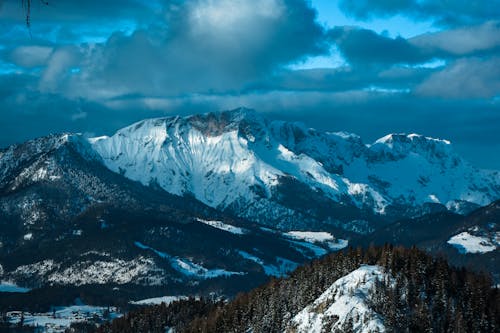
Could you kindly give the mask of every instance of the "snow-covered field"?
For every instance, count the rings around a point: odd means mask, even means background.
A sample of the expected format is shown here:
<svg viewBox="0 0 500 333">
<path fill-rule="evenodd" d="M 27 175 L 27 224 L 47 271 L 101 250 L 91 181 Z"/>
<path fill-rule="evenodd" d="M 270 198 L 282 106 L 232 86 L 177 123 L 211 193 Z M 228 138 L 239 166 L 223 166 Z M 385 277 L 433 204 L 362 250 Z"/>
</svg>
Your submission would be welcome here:
<svg viewBox="0 0 500 333">
<path fill-rule="evenodd" d="M 326 254 L 328 251 L 321 247 L 316 245 L 319 244 L 326 245 L 330 250 L 335 251 L 345 248 L 348 244 L 348 241 L 343 239 L 336 239 L 331 233 L 327 232 L 303 231 L 290 231 L 283 234 L 287 238 L 293 239 L 292 243 L 299 246 L 299 249 L 295 246 L 301 253 L 300 247 L 308 249 L 312 251 L 314 255 L 318 257 Z"/>
<path fill-rule="evenodd" d="M 24 326 L 28 326 L 37 327 L 37 332 L 64 332 L 72 323 L 79 322 L 100 320 L 111 320 L 121 316 L 115 307 L 101 307 L 85 305 L 72 305 L 74 306 L 62 307 L 55 307 L 53 312 L 39 313 L 32 313 L 17 311 L 11 311 L 6 314 L 9 322 L 12 324 L 18 324 L 22 319 Z"/>
<path fill-rule="evenodd" d="M 285 234 L 293 238 L 304 240 L 308 242 L 322 242 L 331 241 L 335 239 L 333 235 L 327 232 L 323 232 L 303 231 L 290 231 Z"/>
<path fill-rule="evenodd" d="M 469 253 L 485 253 L 493 251 L 498 248 L 498 243 L 494 240 L 485 237 L 473 235 L 468 232 L 463 232 L 450 238 L 447 243 L 455 247 L 459 252 L 464 254 Z"/>
<path fill-rule="evenodd" d="M 369 307 L 367 302 L 370 292 L 374 287 L 375 281 L 388 278 L 382 267 L 376 266 L 362 265 L 361 267 L 336 281 L 318 298 L 311 304 L 298 313 L 292 320 L 292 327 L 296 329 L 294 332 L 301 333 L 321 333 L 328 327 L 328 331 L 333 332 L 337 330 L 341 331 L 345 322 L 352 320 L 353 327 L 353 332 L 363 333 L 380 332 L 386 332 L 383 322 L 383 318 Z M 338 321 L 333 319 L 338 317 Z"/>
</svg>

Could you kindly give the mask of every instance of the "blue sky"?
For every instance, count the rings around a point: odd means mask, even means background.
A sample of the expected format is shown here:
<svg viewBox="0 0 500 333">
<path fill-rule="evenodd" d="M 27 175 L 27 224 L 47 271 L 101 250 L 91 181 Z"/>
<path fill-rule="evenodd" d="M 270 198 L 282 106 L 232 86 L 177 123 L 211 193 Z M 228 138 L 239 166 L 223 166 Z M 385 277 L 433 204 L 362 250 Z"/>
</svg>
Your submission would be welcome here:
<svg viewBox="0 0 500 333">
<path fill-rule="evenodd" d="M 332 131 L 349 131 L 362 135 L 366 144 L 390 132 L 414 132 L 451 140 L 459 153 L 478 166 L 500 169 L 500 0 L 482 2 L 459 0 L 361 0 L 357 1 L 295 0 L 142 0 L 74 1 L 52 0 L 47 7 L 34 0 L 31 33 L 26 29 L 21 1 L 6 0 L 0 8 L 0 147 L 54 132 L 81 132 L 90 135 L 109 134 L 121 127 L 142 118 L 230 109 L 242 106 L 253 108 L 273 118 L 303 121 L 310 126 Z"/>
</svg>

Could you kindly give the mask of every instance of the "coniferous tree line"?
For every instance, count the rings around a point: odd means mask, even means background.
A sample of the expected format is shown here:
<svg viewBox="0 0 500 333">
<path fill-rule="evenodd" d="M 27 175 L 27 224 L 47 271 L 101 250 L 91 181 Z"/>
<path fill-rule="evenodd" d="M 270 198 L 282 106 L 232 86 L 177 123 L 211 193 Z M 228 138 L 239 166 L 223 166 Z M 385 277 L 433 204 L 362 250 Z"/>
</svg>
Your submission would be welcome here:
<svg viewBox="0 0 500 333">
<path fill-rule="evenodd" d="M 410 249 L 386 245 L 382 247 L 370 247 L 365 250 L 358 248 L 332 254 L 297 269 L 288 278 L 272 279 L 266 284 L 249 292 L 240 294 L 227 304 L 193 300 L 139 310 L 100 328 L 98 332 L 164 332 L 166 326 L 174 328 L 176 332 L 267 332 L 282 332 L 287 330 L 294 331 L 289 322 L 295 315 L 322 294 L 333 282 L 358 268 L 362 264 L 379 265 L 385 268 L 391 278 L 377 283 L 369 298 L 370 307 L 382 316 L 387 330 L 391 332 L 500 332 L 500 294 L 490 277 L 449 266 L 444 259 L 434 258 L 415 248 Z M 346 332 L 352 330 L 352 322 L 348 321 L 342 329 Z"/>
<path fill-rule="evenodd" d="M 101 326 L 95 330 L 98 333 L 109 333 L 113 332 L 130 333 L 142 332 L 157 333 L 164 333 L 167 328 L 173 328 L 175 332 L 180 332 L 196 317 L 202 317 L 207 315 L 214 309 L 225 305 L 222 301 L 200 298 L 202 299 L 188 298 L 190 299 L 177 301 L 167 304 L 163 303 L 159 305 L 144 307 L 131 312 L 120 318 L 114 320 Z M 71 332 L 78 333 L 91 332 L 86 330 L 80 330 L 76 327 L 73 327 Z"/>
</svg>

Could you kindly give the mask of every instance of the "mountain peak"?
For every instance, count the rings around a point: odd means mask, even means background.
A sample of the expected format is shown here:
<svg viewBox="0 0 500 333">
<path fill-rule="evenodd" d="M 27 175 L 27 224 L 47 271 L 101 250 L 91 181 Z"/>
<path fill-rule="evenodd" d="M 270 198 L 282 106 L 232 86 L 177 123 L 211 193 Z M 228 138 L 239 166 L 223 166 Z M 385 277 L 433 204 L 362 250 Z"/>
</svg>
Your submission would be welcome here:
<svg viewBox="0 0 500 333">
<path fill-rule="evenodd" d="M 373 145 L 378 144 L 384 144 L 390 146 L 397 144 L 411 144 L 428 142 L 432 142 L 445 145 L 451 145 L 450 141 L 436 138 L 428 137 L 419 134 L 413 133 L 409 134 L 403 133 L 393 133 L 385 136 L 375 141 Z"/>
<path fill-rule="evenodd" d="M 443 161 L 451 159 L 460 160 L 460 158 L 453 150 L 451 143 L 447 140 L 429 137 L 414 133 L 410 134 L 400 133 L 395 134 L 389 134 L 377 140 L 371 145 L 369 147 L 370 151 L 376 155 L 383 155 L 398 159 L 404 158 L 410 154 L 415 154 L 424 156 L 430 160 L 436 160 Z"/>
<path fill-rule="evenodd" d="M 218 136 L 226 132 L 238 130 L 246 125 L 257 124 L 261 124 L 265 122 L 265 119 L 258 113 L 255 110 L 242 107 L 236 109 L 202 114 L 189 116 L 185 118 L 189 124 L 205 135 L 210 136 Z"/>
</svg>

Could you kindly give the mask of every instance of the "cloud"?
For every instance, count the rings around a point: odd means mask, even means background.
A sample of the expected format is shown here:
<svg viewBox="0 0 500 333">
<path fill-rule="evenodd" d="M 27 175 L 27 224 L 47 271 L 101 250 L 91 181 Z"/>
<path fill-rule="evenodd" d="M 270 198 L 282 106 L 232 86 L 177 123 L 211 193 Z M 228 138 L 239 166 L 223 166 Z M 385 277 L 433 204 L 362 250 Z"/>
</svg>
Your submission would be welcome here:
<svg viewBox="0 0 500 333">
<path fill-rule="evenodd" d="M 439 32 L 422 34 L 413 38 L 409 39 L 410 44 L 418 48 L 424 52 L 430 54 L 446 56 L 460 56 L 467 55 L 490 52 L 491 53 L 500 51 L 500 21 L 489 21 L 479 25 L 441 31 Z"/>
<path fill-rule="evenodd" d="M 137 30 L 130 35 L 115 33 L 103 44 L 99 44 L 80 50 L 80 59 L 77 64 L 59 59 L 54 60 L 55 64 L 45 70 L 44 77 L 53 72 L 53 68 L 64 72 L 63 66 L 78 66 L 81 70 L 80 75 L 74 75 L 60 81 L 60 91 L 67 96 L 96 97 L 105 98 L 125 94 L 173 95 L 177 94 L 231 91 L 238 91 L 278 69 L 308 56 L 326 53 L 327 47 L 323 40 L 324 29 L 315 22 L 316 13 L 304 0 L 256 0 L 251 3 L 245 0 L 198 0 L 171 4 L 165 8 L 163 15 L 165 20 L 160 24 Z M 56 51 L 51 58 L 63 56 Z"/>
<path fill-rule="evenodd" d="M 427 61 L 430 57 L 422 52 L 419 48 L 411 44 L 405 39 L 401 37 L 392 38 L 380 35 L 371 30 L 354 27 L 345 27 L 335 27 L 329 31 L 330 38 L 335 42 L 343 56 L 349 61 L 356 65 L 386 64 L 403 63 L 419 63 Z"/>
<path fill-rule="evenodd" d="M 137 19 L 145 19 L 157 10 L 160 6 L 160 2 L 155 0 L 146 1 L 138 0 L 108 0 L 64 1 L 48 1 L 48 5 L 43 4 L 46 1 L 32 1 L 31 8 L 31 18 L 34 28 L 38 24 L 42 24 L 48 22 L 53 23 L 54 21 L 61 22 L 86 22 L 86 23 L 99 21 L 116 20 L 133 17 Z M 16 23 L 25 24 L 25 10 L 22 5 L 21 1 L 1 1 L 0 19 L 12 21 L 8 23 Z"/>
<path fill-rule="evenodd" d="M 16 64 L 18 66 L 25 67 L 29 68 L 42 66 L 46 65 L 48 59 L 52 52 L 52 47 L 44 46 L 31 45 L 25 46 L 16 47 L 11 53 L 9 57 L 12 63 Z"/>
<path fill-rule="evenodd" d="M 496 56 L 488 59 L 476 58 L 467 58 L 459 59 L 442 70 L 432 75 L 420 85 L 416 89 L 416 93 L 420 95 L 427 96 L 458 99 L 477 98 L 492 98 L 500 95 L 500 57 Z"/>
<path fill-rule="evenodd" d="M 64 46 L 66 47 L 61 47 L 55 50 L 47 60 L 47 65 L 40 78 L 39 87 L 42 92 L 57 92 L 60 87 L 61 83 L 64 84 L 65 80 L 64 81 L 65 76 L 69 74 L 68 69 L 72 66 L 77 64 L 79 60 L 79 53 L 76 47 L 72 46 Z"/>
<path fill-rule="evenodd" d="M 482 56 L 494 54 L 498 54 L 500 50 L 500 21 L 490 21 L 479 25 L 440 31 L 432 33 L 427 33 L 408 39 L 400 37 L 393 38 L 378 34 L 371 30 L 355 27 L 335 27 L 329 31 L 328 35 L 337 46 L 342 55 L 352 64 L 358 66 L 404 64 L 419 64 L 438 59 L 454 59 L 465 56 Z"/>
<path fill-rule="evenodd" d="M 340 0 L 339 7 L 347 14 L 361 20 L 369 20 L 379 17 L 389 17 L 397 15 L 404 15 L 417 20 L 426 20 L 433 19 L 438 25 L 449 26 L 457 26 L 481 23 L 488 20 L 496 20 L 500 15 L 500 0 L 479 1 L 461 0 L 360 0 L 356 1 L 344 0 Z"/>
</svg>

